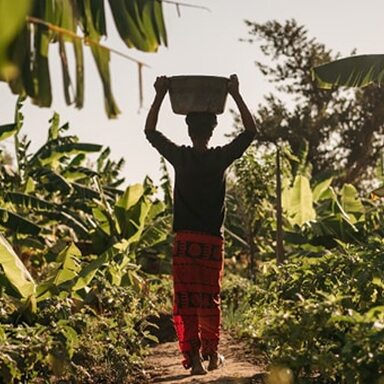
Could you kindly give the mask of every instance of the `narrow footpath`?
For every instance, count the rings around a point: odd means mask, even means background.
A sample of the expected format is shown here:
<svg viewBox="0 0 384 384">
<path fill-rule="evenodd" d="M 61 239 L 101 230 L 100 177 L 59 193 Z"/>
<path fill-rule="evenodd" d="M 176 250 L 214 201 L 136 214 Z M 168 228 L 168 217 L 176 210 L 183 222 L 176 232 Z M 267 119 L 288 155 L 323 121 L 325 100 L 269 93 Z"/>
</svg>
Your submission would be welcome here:
<svg viewBox="0 0 384 384">
<path fill-rule="evenodd" d="M 250 354 L 244 344 L 232 338 L 228 333 L 224 333 L 221 340 L 220 347 L 220 353 L 224 355 L 225 359 L 224 366 L 203 376 L 191 376 L 189 370 L 185 370 L 181 364 L 182 357 L 179 352 L 177 342 L 171 341 L 161 342 L 152 348 L 151 352 L 147 359 L 147 364 L 146 371 L 148 375 L 148 379 L 147 383 L 159 383 L 163 384 L 184 383 L 190 383 L 235 384 L 262 384 L 264 371 L 262 363 L 258 364 Z"/>
</svg>

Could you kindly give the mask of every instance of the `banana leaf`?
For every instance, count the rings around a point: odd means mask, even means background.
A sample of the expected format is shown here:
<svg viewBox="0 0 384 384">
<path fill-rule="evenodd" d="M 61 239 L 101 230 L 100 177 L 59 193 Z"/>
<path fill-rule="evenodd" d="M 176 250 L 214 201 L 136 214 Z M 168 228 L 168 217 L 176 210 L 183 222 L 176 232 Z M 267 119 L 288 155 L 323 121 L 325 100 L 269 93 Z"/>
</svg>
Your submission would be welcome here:
<svg viewBox="0 0 384 384">
<path fill-rule="evenodd" d="M 104 0 L 62 1 L 63 0 L 36 1 L 28 0 L 16 2 L 0 0 L 0 22 L 2 33 L 0 33 L 0 81 L 6 81 L 14 94 L 26 94 L 31 97 L 34 103 L 45 108 L 52 103 L 52 85 L 49 64 L 50 44 L 58 42 L 59 54 L 63 71 L 63 86 L 65 99 L 68 104 L 74 101 L 76 108 L 82 108 L 84 101 L 84 68 L 83 45 L 90 46 L 103 86 L 106 110 L 109 117 L 115 117 L 119 110 L 112 94 L 109 64 L 111 50 L 103 47 L 99 43 L 102 37 L 107 36 L 107 26 Z M 108 0 L 113 18 L 112 22 L 116 27 L 121 38 L 129 48 L 134 47 L 141 51 L 155 52 L 161 44 L 167 45 L 167 35 L 164 20 L 162 2 L 158 0 Z M 73 44 L 75 70 L 69 66 L 66 50 L 66 43 Z M 76 89 L 72 88 L 71 73 L 76 73 Z M 138 61 L 139 69 L 143 65 Z"/>
<path fill-rule="evenodd" d="M 126 245 L 123 241 L 123 243 L 117 243 L 112 246 L 93 260 L 88 264 L 81 269 L 75 282 L 72 287 L 72 290 L 76 291 L 81 289 L 88 285 L 92 280 L 95 275 L 101 267 L 106 267 L 111 261 L 118 256 L 123 255 L 125 251 Z"/>
<path fill-rule="evenodd" d="M 14 251 L 11 246 L 0 232 L 0 264 L 4 272 L 5 277 L 12 287 L 18 294 L 22 298 L 26 299 L 30 297 L 35 295 L 36 285 L 31 275 L 17 255 Z"/>
<path fill-rule="evenodd" d="M 77 277 L 80 271 L 81 267 L 79 258 L 81 257 L 81 253 L 79 249 L 73 244 L 72 244 L 62 251 L 58 256 L 57 262 L 60 262 L 58 270 L 57 268 L 57 273 L 52 282 L 54 285 L 58 286 L 65 282 L 73 279 Z"/>
<path fill-rule="evenodd" d="M 149 46 L 140 24 L 141 24 L 138 5 L 138 0 L 132 0 L 128 2 L 121 0 L 109 0 L 109 3 L 115 23 L 117 29 L 120 36 L 129 48 L 135 47 L 140 50 L 147 51 L 149 50 Z"/>
<path fill-rule="evenodd" d="M 285 211 L 287 212 L 288 218 L 292 225 L 296 224 L 300 226 L 316 218 L 316 213 L 313 207 L 313 196 L 308 179 L 304 176 L 298 175 L 295 179 L 292 188 L 287 188 L 283 191 L 282 198 L 282 204 Z"/>
<path fill-rule="evenodd" d="M 384 54 L 374 54 L 372 55 L 365 55 L 353 56 L 341 59 L 316 67 L 312 71 L 313 80 L 316 80 L 320 88 L 331 89 L 336 86 L 363 87 L 372 84 L 380 85 L 384 83 Z"/>
<path fill-rule="evenodd" d="M 10 123 L 12 124 L 1 125 L 0 128 L 0 141 L 4 140 L 12 136 L 18 132 L 18 127 L 16 123 Z"/>
<path fill-rule="evenodd" d="M 115 208 L 115 212 L 121 231 L 122 237 L 132 242 L 139 240 L 141 234 L 144 228 L 146 218 L 150 210 L 152 203 L 146 198 L 144 185 L 140 184 L 134 184 L 136 185 L 129 186 L 116 203 Z"/>
<path fill-rule="evenodd" d="M 45 188 L 49 191 L 61 191 L 63 194 L 68 196 L 72 193 L 73 189 L 72 185 L 66 181 L 64 177 L 53 171 L 49 168 L 40 168 L 33 172 L 31 176 L 40 180 L 41 183 L 43 183 Z"/>
<path fill-rule="evenodd" d="M 147 249 L 155 246 L 165 241 L 168 237 L 171 232 L 171 226 L 172 220 L 170 215 L 160 217 L 153 221 L 150 225 L 146 227 L 142 234 L 138 243 L 138 247 L 142 249 Z"/>
<path fill-rule="evenodd" d="M 28 210 L 32 209 L 39 210 L 57 210 L 57 205 L 45 200 L 29 195 L 17 192 L 8 192 L 5 197 L 6 201 L 13 203 L 15 205 L 20 206 Z"/>
<path fill-rule="evenodd" d="M 72 243 L 62 251 L 61 251 L 56 260 L 57 266 L 52 272 L 48 279 L 41 283 L 37 288 L 37 293 L 38 301 L 41 301 L 52 296 L 54 294 L 61 290 L 68 290 L 68 285 L 72 286 L 78 277 L 81 269 L 81 265 L 80 261 L 81 253 L 79 249 Z"/>
<path fill-rule="evenodd" d="M 315 186 L 313 190 L 313 200 L 314 202 L 318 202 L 325 197 L 325 193 L 331 185 L 333 180 L 333 178 L 332 177 L 322 181 Z"/>
<path fill-rule="evenodd" d="M 17 69 L 11 64 L 13 64 L 9 58 L 9 46 L 12 42 L 16 34 L 22 29 L 25 22 L 25 19 L 32 5 L 32 0 L 14 1 L 0 0 L 0 24 L 1 28 L 0 39 L 0 78 L 11 78 L 17 74 Z"/>
<path fill-rule="evenodd" d="M 16 233 L 26 234 L 33 235 L 37 236 L 40 232 L 42 228 L 31 221 L 11 211 L 0 208 L 0 225 L 11 230 Z"/>
<path fill-rule="evenodd" d="M 340 202 L 344 209 L 349 215 L 350 218 L 352 214 L 360 218 L 364 218 L 365 209 L 363 204 L 359 196 L 358 192 L 354 186 L 350 184 L 344 184 L 342 188 L 341 193 Z"/>
<path fill-rule="evenodd" d="M 64 157 L 76 155 L 86 153 L 99 152 L 103 146 L 101 145 L 85 143 L 68 143 L 66 144 L 58 145 L 54 147 L 46 147 L 37 154 L 36 153 L 31 161 L 35 161 L 38 160 L 40 164 L 44 166 L 52 164 L 57 161 Z"/>
<path fill-rule="evenodd" d="M 50 74 L 49 67 L 49 52 L 50 36 L 45 27 L 37 26 L 35 30 L 34 39 L 34 45 L 35 55 L 33 65 L 32 74 L 34 81 L 35 89 L 32 94 L 29 94 L 33 103 L 41 107 L 50 107 L 52 102 L 52 95 Z"/>
<path fill-rule="evenodd" d="M 67 180 L 74 181 L 80 180 L 86 178 L 91 178 L 95 176 L 99 176 L 98 172 L 86 167 L 76 166 L 69 166 L 62 174 Z"/>
<path fill-rule="evenodd" d="M 110 72 L 109 64 L 110 60 L 110 54 L 109 50 L 99 46 L 92 45 L 91 49 L 102 83 L 104 95 L 104 102 L 106 113 L 109 118 L 116 118 L 120 111 L 115 100 L 112 92 L 112 88 Z"/>
<path fill-rule="evenodd" d="M 63 211 L 51 211 L 47 212 L 44 212 L 44 217 L 55 221 L 59 224 L 63 224 L 70 228 L 72 228 L 79 238 L 86 239 L 89 237 L 89 231 L 87 227 L 81 222 L 68 213 Z"/>
<path fill-rule="evenodd" d="M 83 199 L 96 199 L 100 200 L 101 197 L 99 192 L 92 189 L 81 184 L 74 182 L 71 183 L 71 184 L 76 193 L 76 197 Z"/>
</svg>

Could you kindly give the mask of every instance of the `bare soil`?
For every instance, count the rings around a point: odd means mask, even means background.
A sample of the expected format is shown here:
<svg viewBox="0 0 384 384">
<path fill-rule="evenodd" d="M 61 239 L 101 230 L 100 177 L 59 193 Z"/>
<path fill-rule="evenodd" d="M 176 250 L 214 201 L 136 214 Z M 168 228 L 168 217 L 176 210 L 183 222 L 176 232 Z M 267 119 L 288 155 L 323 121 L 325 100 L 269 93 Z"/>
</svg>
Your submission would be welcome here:
<svg viewBox="0 0 384 384">
<path fill-rule="evenodd" d="M 145 383 L 160 383 L 164 384 L 181 383 L 195 383 L 230 384 L 234 383 L 239 384 L 262 384 L 265 370 L 263 365 L 262 359 L 255 357 L 255 354 L 242 342 L 232 337 L 227 333 L 223 333 L 220 343 L 220 352 L 225 358 L 224 366 L 203 376 L 192 376 L 188 370 L 185 370 L 181 364 L 182 357 L 178 349 L 178 345 L 172 330 L 172 324 L 170 319 L 163 318 L 159 330 L 159 336 L 164 335 L 168 335 L 165 337 L 160 337 L 160 343 L 152 347 L 151 353 L 147 359 L 147 365 L 146 370 L 148 379 Z"/>
</svg>

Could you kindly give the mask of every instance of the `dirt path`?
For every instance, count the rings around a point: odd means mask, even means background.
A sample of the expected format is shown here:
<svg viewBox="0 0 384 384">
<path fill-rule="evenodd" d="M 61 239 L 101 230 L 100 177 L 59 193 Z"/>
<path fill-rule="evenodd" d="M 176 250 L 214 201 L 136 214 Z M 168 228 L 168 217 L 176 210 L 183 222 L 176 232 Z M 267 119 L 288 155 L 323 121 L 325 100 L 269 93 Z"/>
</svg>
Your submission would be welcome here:
<svg viewBox="0 0 384 384">
<path fill-rule="evenodd" d="M 262 366 L 251 362 L 247 355 L 245 346 L 238 341 L 231 338 L 228 334 L 224 334 L 220 344 L 220 351 L 225 357 L 225 362 L 224 366 L 203 376 L 191 376 L 190 373 L 181 366 L 181 356 L 178 350 L 177 342 L 165 342 L 159 344 L 153 348 L 149 357 L 148 356 L 147 372 L 150 378 L 147 383 L 160 383 L 164 384 L 183 383 L 191 383 L 233 384 L 259 384 L 263 383 L 262 376 L 264 371 Z"/>
</svg>

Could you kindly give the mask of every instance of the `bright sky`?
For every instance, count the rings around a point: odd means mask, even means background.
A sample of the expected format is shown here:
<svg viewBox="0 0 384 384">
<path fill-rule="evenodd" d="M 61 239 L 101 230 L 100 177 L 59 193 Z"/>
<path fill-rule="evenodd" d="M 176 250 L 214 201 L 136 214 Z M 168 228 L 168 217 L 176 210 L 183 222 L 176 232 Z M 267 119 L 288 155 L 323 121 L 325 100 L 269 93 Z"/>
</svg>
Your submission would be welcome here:
<svg viewBox="0 0 384 384">
<path fill-rule="evenodd" d="M 71 129 L 68 133 L 78 135 L 82 142 L 99 143 L 110 147 L 113 159 L 126 158 L 124 175 L 128 184 L 142 181 L 147 174 L 157 183 L 159 179 L 159 155 L 145 140 L 143 130 L 146 114 L 154 96 L 152 85 L 157 75 L 200 74 L 228 76 L 232 73 L 238 73 L 242 93 L 251 110 L 255 111 L 258 104 L 262 102 L 263 96 L 272 89 L 255 67 L 254 61 L 262 57 L 257 45 L 239 42 L 239 38 L 247 38 L 248 30 L 243 20 L 262 22 L 273 19 L 282 21 L 293 18 L 308 28 L 309 34 L 333 49 L 347 56 L 354 47 L 360 53 L 382 53 L 384 49 L 384 24 L 382 20 L 384 12 L 383 0 L 321 0 L 183 0 L 189 3 L 208 7 L 211 11 L 182 7 L 180 19 L 174 5 L 164 4 L 169 41 L 169 47 L 160 49 L 157 54 L 146 54 L 126 48 L 109 25 L 110 37 L 103 43 L 147 63 L 151 68 L 144 69 L 144 107 L 139 111 L 139 101 L 137 67 L 133 63 L 114 55 L 111 66 L 113 90 L 118 104 L 122 112 L 118 119 L 108 120 L 105 114 L 100 80 L 97 75 L 93 59 L 88 55 L 85 77 L 86 86 L 85 107 L 81 110 L 66 106 L 62 94 L 60 63 L 53 58 L 50 63 L 54 93 L 54 101 L 51 109 L 40 109 L 27 102 L 24 108 L 25 124 L 23 131 L 32 141 L 32 148 L 36 149 L 45 142 L 49 119 L 54 111 L 60 113 L 62 123 L 69 121 Z M 183 116 L 173 114 L 167 96 L 160 115 L 158 128 L 176 142 L 185 144 L 189 143 Z M 12 123 L 16 98 L 4 83 L 0 83 L 0 124 Z M 219 125 L 211 142 L 213 146 L 225 143 L 224 134 L 232 130 L 232 118 L 228 110 L 234 107 L 232 100 L 228 99 L 226 110 L 219 118 Z M 52 51 L 57 51 L 57 46 L 51 46 Z M 13 142 L 8 138 L 7 146 Z"/>
</svg>

